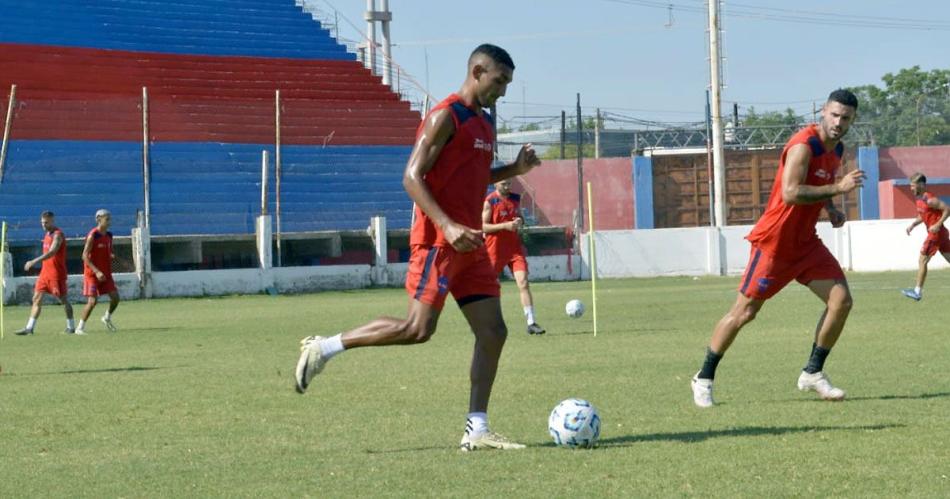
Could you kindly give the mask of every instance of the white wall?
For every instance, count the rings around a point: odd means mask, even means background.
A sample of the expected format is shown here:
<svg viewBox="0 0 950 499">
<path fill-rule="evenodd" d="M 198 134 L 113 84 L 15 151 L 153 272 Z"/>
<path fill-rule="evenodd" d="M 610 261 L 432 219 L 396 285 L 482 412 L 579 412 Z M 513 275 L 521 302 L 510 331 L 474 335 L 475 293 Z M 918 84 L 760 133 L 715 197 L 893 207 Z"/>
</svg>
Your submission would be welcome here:
<svg viewBox="0 0 950 499">
<path fill-rule="evenodd" d="M 748 260 L 750 245 L 744 238 L 752 226 L 731 226 L 721 230 L 709 227 L 674 229 L 599 231 L 595 237 L 598 277 L 638 277 L 684 275 L 719 275 L 721 267 L 729 274 L 741 274 Z M 264 271 L 257 269 L 209 270 L 152 273 L 153 297 L 255 294 L 272 287 L 282 293 L 296 293 L 335 289 L 352 289 L 378 286 L 403 287 L 407 267 L 404 262 L 380 268 L 363 265 L 352 265 L 276 268 Z M 917 266 L 919 251 L 925 237 L 924 227 L 920 226 L 909 236 L 904 232 L 911 220 L 850 221 L 842 229 L 834 229 L 827 223 L 818 224 L 817 233 L 846 270 L 861 271 L 914 270 Z M 528 258 L 531 281 L 560 281 L 577 279 L 579 272 L 589 279 L 588 235 L 584 235 L 581 255 L 532 256 Z M 4 297 L 6 303 L 29 303 L 36 277 L 8 277 Z M 122 299 L 135 299 L 140 296 L 139 281 L 134 273 L 114 275 Z M 70 296 L 75 303 L 81 301 L 82 275 L 71 275 L 68 280 Z M 930 263 L 930 269 L 950 267 L 938 254 Z"/>
</svg>

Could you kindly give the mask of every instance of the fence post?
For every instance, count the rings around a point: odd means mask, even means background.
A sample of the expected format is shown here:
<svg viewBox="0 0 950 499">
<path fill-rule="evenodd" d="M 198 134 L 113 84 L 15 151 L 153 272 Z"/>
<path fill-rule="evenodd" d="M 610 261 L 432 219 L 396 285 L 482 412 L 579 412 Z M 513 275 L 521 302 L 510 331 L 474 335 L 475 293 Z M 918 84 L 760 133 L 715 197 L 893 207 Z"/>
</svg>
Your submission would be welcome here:
<svg viewBox="0 0 950 499">
<path fill-rule="evenodd" d="M 382 216 L 373 216 L 370 221 L 369 231 L 373 241 L 375 251 L 373 261 L 373 268 L 371 272 L 371 279 L 374 285 L 386 285 L 388 282 L 388 257 L 387 224 L 386 217 Z"/>
<path fill-rule="evenodd" d="M 278 268 L 282 266 L 281 224 L 281 139 L 281 117 L 280 90 L 278 89 L 275 94 L 275 195 L 276 235 L 277 264 Z"/>
<path fill-rule="evenodd" d="M 16 103 L 16 84 L 12 84 L 9 97 L 7 113 L 6 114 L 4 130 L 2 140 L 2 145 L 0 145 L 0 183 L 2 183 L 4 174 L 4 168 L 7 155 L 9 138 L 11 131 L 14 110 Z"/>
<path fill-rule="evenodd" d="M 142 87 L 142 110 L 143 142 L 142 146 L 143 156 L 144 212 L 144 223 L 142 224 L 146 229 L 150 228 L 150 182 L 149 133 L 149 110 L 148 105 L 149 101 L 147 87 Z"/>
<path fill-rule="evenodd" d="M 153 290 L 151 278 L 150 230 L 144 223 L 144 217 L 142 212 L 137 212 L 136 226 L 132 230 L 133 258 L 135 268 L 135 272 L 139 283 L 139 298 L 144 299 L 152 298 Z"/>
</svg>

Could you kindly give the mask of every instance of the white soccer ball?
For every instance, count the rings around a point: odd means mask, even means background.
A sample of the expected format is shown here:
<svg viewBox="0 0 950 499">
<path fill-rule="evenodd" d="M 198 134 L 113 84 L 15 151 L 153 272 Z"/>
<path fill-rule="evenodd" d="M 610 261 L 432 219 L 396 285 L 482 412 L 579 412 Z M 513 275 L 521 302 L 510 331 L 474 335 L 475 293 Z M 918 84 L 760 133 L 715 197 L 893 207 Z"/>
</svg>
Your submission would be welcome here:
<svg viewBox="0 0 950 499">
<path fill-rule="evenodd" d="M 574 299 L 567 302 L 565 307 L 565 311 L 568 316 L 572 318 L 577 318 L 581 317 L 584 313 L 585 309 L 584 304 L 580 300 Z"/>
<path fill-rule="evenodd" d="M 556 445 L 568 448 L 593 448 L 596 444 L 600 434 L 601 421 L 597 409 L 589 402 L 583 399 L 571 398 L 561 401 L 551 412 L 548 423 L 550 433 Z"/>
</svg>

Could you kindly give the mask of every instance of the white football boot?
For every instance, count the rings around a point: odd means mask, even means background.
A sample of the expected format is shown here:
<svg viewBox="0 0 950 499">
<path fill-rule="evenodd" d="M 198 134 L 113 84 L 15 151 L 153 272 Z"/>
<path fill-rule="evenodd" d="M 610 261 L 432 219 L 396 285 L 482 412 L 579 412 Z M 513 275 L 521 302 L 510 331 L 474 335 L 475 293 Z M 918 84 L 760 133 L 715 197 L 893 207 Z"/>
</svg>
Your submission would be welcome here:
<svg viewBox="0 0 950 499">
<path fill-rule="evenodd" d="M 802 371 L 797 383 L 798 390 L 807 391 L 814 390 L 823 400 L 834 401 L 842 401 L 845 397 L 845 391 L 839 388 L 832 386 L 828 377 L 821 371 L 812 374 Z"/>
</svg>

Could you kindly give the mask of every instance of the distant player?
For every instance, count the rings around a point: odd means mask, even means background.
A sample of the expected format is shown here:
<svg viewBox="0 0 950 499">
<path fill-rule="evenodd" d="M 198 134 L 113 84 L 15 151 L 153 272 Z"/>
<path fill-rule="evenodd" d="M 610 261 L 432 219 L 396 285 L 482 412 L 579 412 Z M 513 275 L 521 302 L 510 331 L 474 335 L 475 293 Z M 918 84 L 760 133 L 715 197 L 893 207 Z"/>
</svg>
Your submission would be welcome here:
<svg viewBox="0 0 950 499">
<path fill-rule="evenodd" d="M 83 293 L 87 298 L 87 302 L 82 312 L 76 334 L 85 334 L 85 324 L 96 305 L 99 296 L 106 295 L 110 297 L 109 309 L 105 313 L 101 320 L 108 330 L 114 333 L 117 329 L 111 319 L 120 301 L 116 286 L 112 276 L 113 246 L 113 234 L 107 230 L 111 227 L 111 213 L 107 210 L 101 209 L 96 212 L 97 226 L 90 230 L 86 238 L 82 258 L 84 265 L 84 280 Z"/>
<path fill-rule="evenodd" d="M 915 288 L 902 290 L 903 295 L 916 301 L 921 300 L 923 287 L 928 271 L 927 267 L 931 258 L 938 252 L 950 263 L 950 237 L 944 223 L 950 216 L 950 206 L 931 193 L 926 191 L 926 176 L 918 172 L 910 177 L 911 190 L 916 197 L 916 203 L 917 217 L 906 230 L 908 236 L 918 224 L 924 223 L 927 230 L 927 235 L 920 253 L 918 274 Z"/>
<path fill-rule="evenodd" d="M 520 207 L 520 194 L 510 192 L 511 180 L 506 179 L 494 184 L 496 190 L 485 198 L 482 214 L 482 229 L 485 234 L 485 244 L 491 263 L 497 275 L 507 266 L 516 280 L 520 293 L 520 297 L 527 323 L 527 332 L 532 335 L 544 334 L 545 330 L 536 323 L 533 306 L 533 300 L 528 281 L 528 270 L 524 247 L 517 230 L 524 225 Z"/>
<path fill-rule="evenodd" d="M 514 163 L 492 170 L 494 136 L 491 116 L 483 111 L 504 95 L 513 75 L 514 64 L 507 52 L 497 46 L 485 44 L 477 47 L 469 57 L 466 78 L 458 94 L 453 94 L 438 104 L 421 124 L 404 174 L 403 185 L 416 205 L 415 218 L 410 237 L 411 252 L 406 284 L 409 300 L 408 318 L 383 317 L 350 331 L 327 338 L 313 336 L 302 339 L 302 352 L 295 370 L 296 391 L 303 394 L 328 360 L 342 351 L 360 347 L 413 344 L 426 342 L 435 331 L 447 294 L 451 293 L 476 337 L 470 372 L 471 385 L 468 417 L 460 448 L 464 451 L 493 448 L 518 449 L 525 447 L 489 430 L 487 409 L 507 331 L 499 301 L 500 286 L 484 245 L 481 216 L 483 199 L 489 183 L 526 173 L 540 163 L 530 144 L 522 147 Z"/>
<path fill-rule="evenodd" d="M 24 270 L 28 272 L 36 265 L 42 261 L 40 274 L 35 284 L 31 313 L 26 326 L 14 334 L 21 335 L 34 335 L 34 326 L 41 312 L 43 299 L 47 293 L 55 297 L 63 304 L 66 317 L 66 327 L 63 333 L 70 334 L 75 332 L 72 307 L 68 297 L 66 257 L 66 241 L 63 232 L 56 226 L 54 213 L 50 211 L 44 211 L 41 215 L 41 225 L 45 233 L 43 241 L 43 254 L 25 263 Z"/>
<path fill-rule="evenodd" d="M 825 360 L 841 334 L 852 305 L 852 297 L 840 265 L 818 237 L 815 227 L 822 209 L 826 210 L 833 226 L 841 228 L 847 217 L 833 205 L 832 198 L 852 191 L 862 185 L 865 174 L 859 170 L 844 175 L 840 181 L 834 181 L 844 150 L 841 140 L 855 119 L 858 101 L 852 92 L 840 89 L 831 93 L 822 110 L 820 123 L 808 126 L 794 134 L 784 147 L 766 210 L 747 237 L 751 244 L 750 259 L 740 283 L 738 298 L 731 309 L 716 325 L 701 369 L 691 380 L 694 403 L 701 408 L 714 406 L 712 387 L 717 365 L 744 325 L 752 321 L 765 302 L 794 279 L 806 286 L 827 305 L 817 324 L 811 355 L 797 382 L 799 390 L 815 390 L 823 400 L 843 400 L 846 392 L 833 386 L 823 371 Z"/>
</svg>

